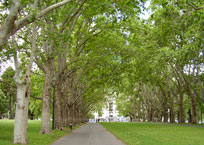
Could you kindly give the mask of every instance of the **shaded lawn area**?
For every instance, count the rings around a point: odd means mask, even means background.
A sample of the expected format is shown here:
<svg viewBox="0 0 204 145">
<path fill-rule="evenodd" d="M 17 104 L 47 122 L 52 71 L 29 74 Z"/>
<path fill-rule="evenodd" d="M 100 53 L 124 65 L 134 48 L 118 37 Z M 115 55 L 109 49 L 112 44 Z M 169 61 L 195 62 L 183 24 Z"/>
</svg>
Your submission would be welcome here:
<svg viewBox="0 0 204 145">
<path fill-rule="evenodd" d="M 204 145 L 204 128 L 202 127 L 181 126 L 171 125 L 156 124 L 146 123 L 126 123 L 104 122 L 99 123 L 102 125 L 108 130 L 112 133 L 118 138 L 128 145 Z"/>
<path fill-rule="evenodd" d="M 63 131 L 56 131 L 58 130 L 53 131 L 51 135 L 41 135 L 40 132 L 41 125 L 41 121 L 35 121 L 37 120 L 31 121 L 32 120 L 28 121 L 28 137 L 29 145 L 48 145 L 52 143 L 52 142 L 65 135 L 71 130 L 67 129 Z M 0 120 L 0 145 L 14 145 L 12 144 L 13 140 L 13 134 L 14 120 Z"/>
</svg>

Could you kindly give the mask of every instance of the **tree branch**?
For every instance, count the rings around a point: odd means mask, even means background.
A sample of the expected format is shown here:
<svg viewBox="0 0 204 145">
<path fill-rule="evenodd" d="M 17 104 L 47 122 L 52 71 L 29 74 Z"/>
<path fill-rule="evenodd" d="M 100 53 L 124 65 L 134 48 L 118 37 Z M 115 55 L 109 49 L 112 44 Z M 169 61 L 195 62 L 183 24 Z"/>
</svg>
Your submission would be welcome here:
<svg viewBox="0 0 204 145">
<path fill-rule="evenodd" d="M 23 18 L 20 19 L 15 22 L 15 21 L 17 18 L 18 11 L 20 7 L 20 2 L 17 0 L 13 0 L 13 4 L 14 3 L 11 8 L 11 11 L 5 22 L 1 28 L 0 29 L 0 50 L 2 50 L 2 46 L 7 42 L 8 38 L 14 34 L 23 27 L 33 22 L 37 19 L 40 18 L 48 13 L 52 10 L 60 7 L 68 3 L 68 2 L 72 2 L 74 0 L 65 0 L 52 5 L 44 9 L 38 13 L 37 14 L 33 13 L 32 13 L 28 15 Z"/>
<path fill-rule="evenodd" d="M 1 28 L 0 29 L 0 51 L 1 49 L 1 48 L 3 45 L 7 40 L 9 36 L 8 37 L 8 33 L 10 33 L 11 29 L 12 29 L 16 19 L 17 19 L 18 12 L 20 8 L 21 5 L 19 0 L 12 0 L 12 4 L 10 10 L 10 12 Z"/>
<path fill-rule="evenodd" d="M 196 10 L 200 10 L 204 8 L 204 5 L 200 7 L 198 7 L 194 6 L 191 2 L 188 2 L 190 6 L 194 8 Z"/>
<path fill-rule="evenodd" d="M 38 100 L 42 100 L 42 98 L 40 97 L 36 97 L 31 95 L 30 97 L 31 97 Z"/>
</svg>

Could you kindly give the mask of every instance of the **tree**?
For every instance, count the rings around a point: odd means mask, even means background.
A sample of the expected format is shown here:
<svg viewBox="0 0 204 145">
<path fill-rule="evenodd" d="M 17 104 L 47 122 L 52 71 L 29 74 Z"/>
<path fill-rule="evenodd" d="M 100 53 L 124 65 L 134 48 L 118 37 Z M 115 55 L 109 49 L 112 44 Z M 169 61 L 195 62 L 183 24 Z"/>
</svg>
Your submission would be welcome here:
<svg viewBox="0 0 204 145">
<path fill-rule="evenodd" d="M 0 50 L 2 50 L 3 45 L 6 43 L 10 36 L 14 35 L 16 32 L 24 27 L 42 17 L 48 13 L 52 10 L 62 6 L 72 1 L 73 0 L 65 0 L 54 4 L 38 12 L 37 9 L 38 4 L 38 0 L 34 0 L 33 4 L 31 0 L 31 2 L 25 2 L 24 0 L 22 4 L 19 0 L 14 0 L 11 2 L 6 3 L 8 2 L 3 3 L 3 11 L 5 11 L 5 15 L 4 17 L 6 17 L 0 29 Z M 24 13 L 23 9 L 27 7 L 31 7 L 32 7 L 31 9 L 28 13 L 27 15 L 22 18 L 19 18 L 19 16 L 17 16 L 21 14 L 21 12 Z M 33 7 L 32 6 L 32 5 L 36 5 L 36 7 Z M 9 9 L 9 14 L 7 14 L 7 12 Z"/>
<path fill-rule="evenodd" d="M 15 108 L 14 101 L 15 103 L 16 93 L 16 86 L 13 78 L 15 73 L 13 69 L 11 68 L 13 67 L 8 67 L 4 72 L 1 77 L 1 89 L 5 95 L 9 103 L 9 119 L 13 119 L 14 118 L 13 111 Z"/>
</svg>

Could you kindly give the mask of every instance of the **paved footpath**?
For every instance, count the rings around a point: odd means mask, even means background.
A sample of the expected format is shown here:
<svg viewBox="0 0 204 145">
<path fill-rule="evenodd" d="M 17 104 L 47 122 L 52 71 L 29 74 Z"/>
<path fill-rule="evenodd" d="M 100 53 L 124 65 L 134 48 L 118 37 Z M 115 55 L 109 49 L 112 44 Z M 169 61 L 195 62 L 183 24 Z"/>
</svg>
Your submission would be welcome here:
<svg viewBox="0 0 204 145">
<path fill-rule="evenodd" d="M 124 145 L 123 143 L 110 133 L 101 125 L 96 123 L 87 123 L 79 128 L 79 129 L 72 131 L 73 132 L 63 137 L 52 144 L 50 145 Z"/>
</svg>

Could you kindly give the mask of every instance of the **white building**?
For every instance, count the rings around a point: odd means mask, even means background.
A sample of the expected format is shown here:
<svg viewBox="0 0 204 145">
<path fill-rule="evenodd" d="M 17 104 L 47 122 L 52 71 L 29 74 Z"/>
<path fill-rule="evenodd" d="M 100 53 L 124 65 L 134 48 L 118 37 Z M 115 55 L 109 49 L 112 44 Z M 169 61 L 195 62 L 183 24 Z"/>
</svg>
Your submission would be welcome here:
<svg viewBox="0 0 204 145">
<path fill-rule="evenodd" d="M 111 99 L 109 100 L 111 101 L 107 102 L 106 107 L 105 106 L 102 110 L 102 117 L 101 115 L 100 117 L 98 112 L 94 112 L 94 117 L 95 121 L 98 119 L 100 119 L 100 121 L 111 122 L 128 122 L 130 120 L 129 117 L 119 117 L 119 113 L 117 109 L 116 108 L 116 99 Z"/>
</svg>

